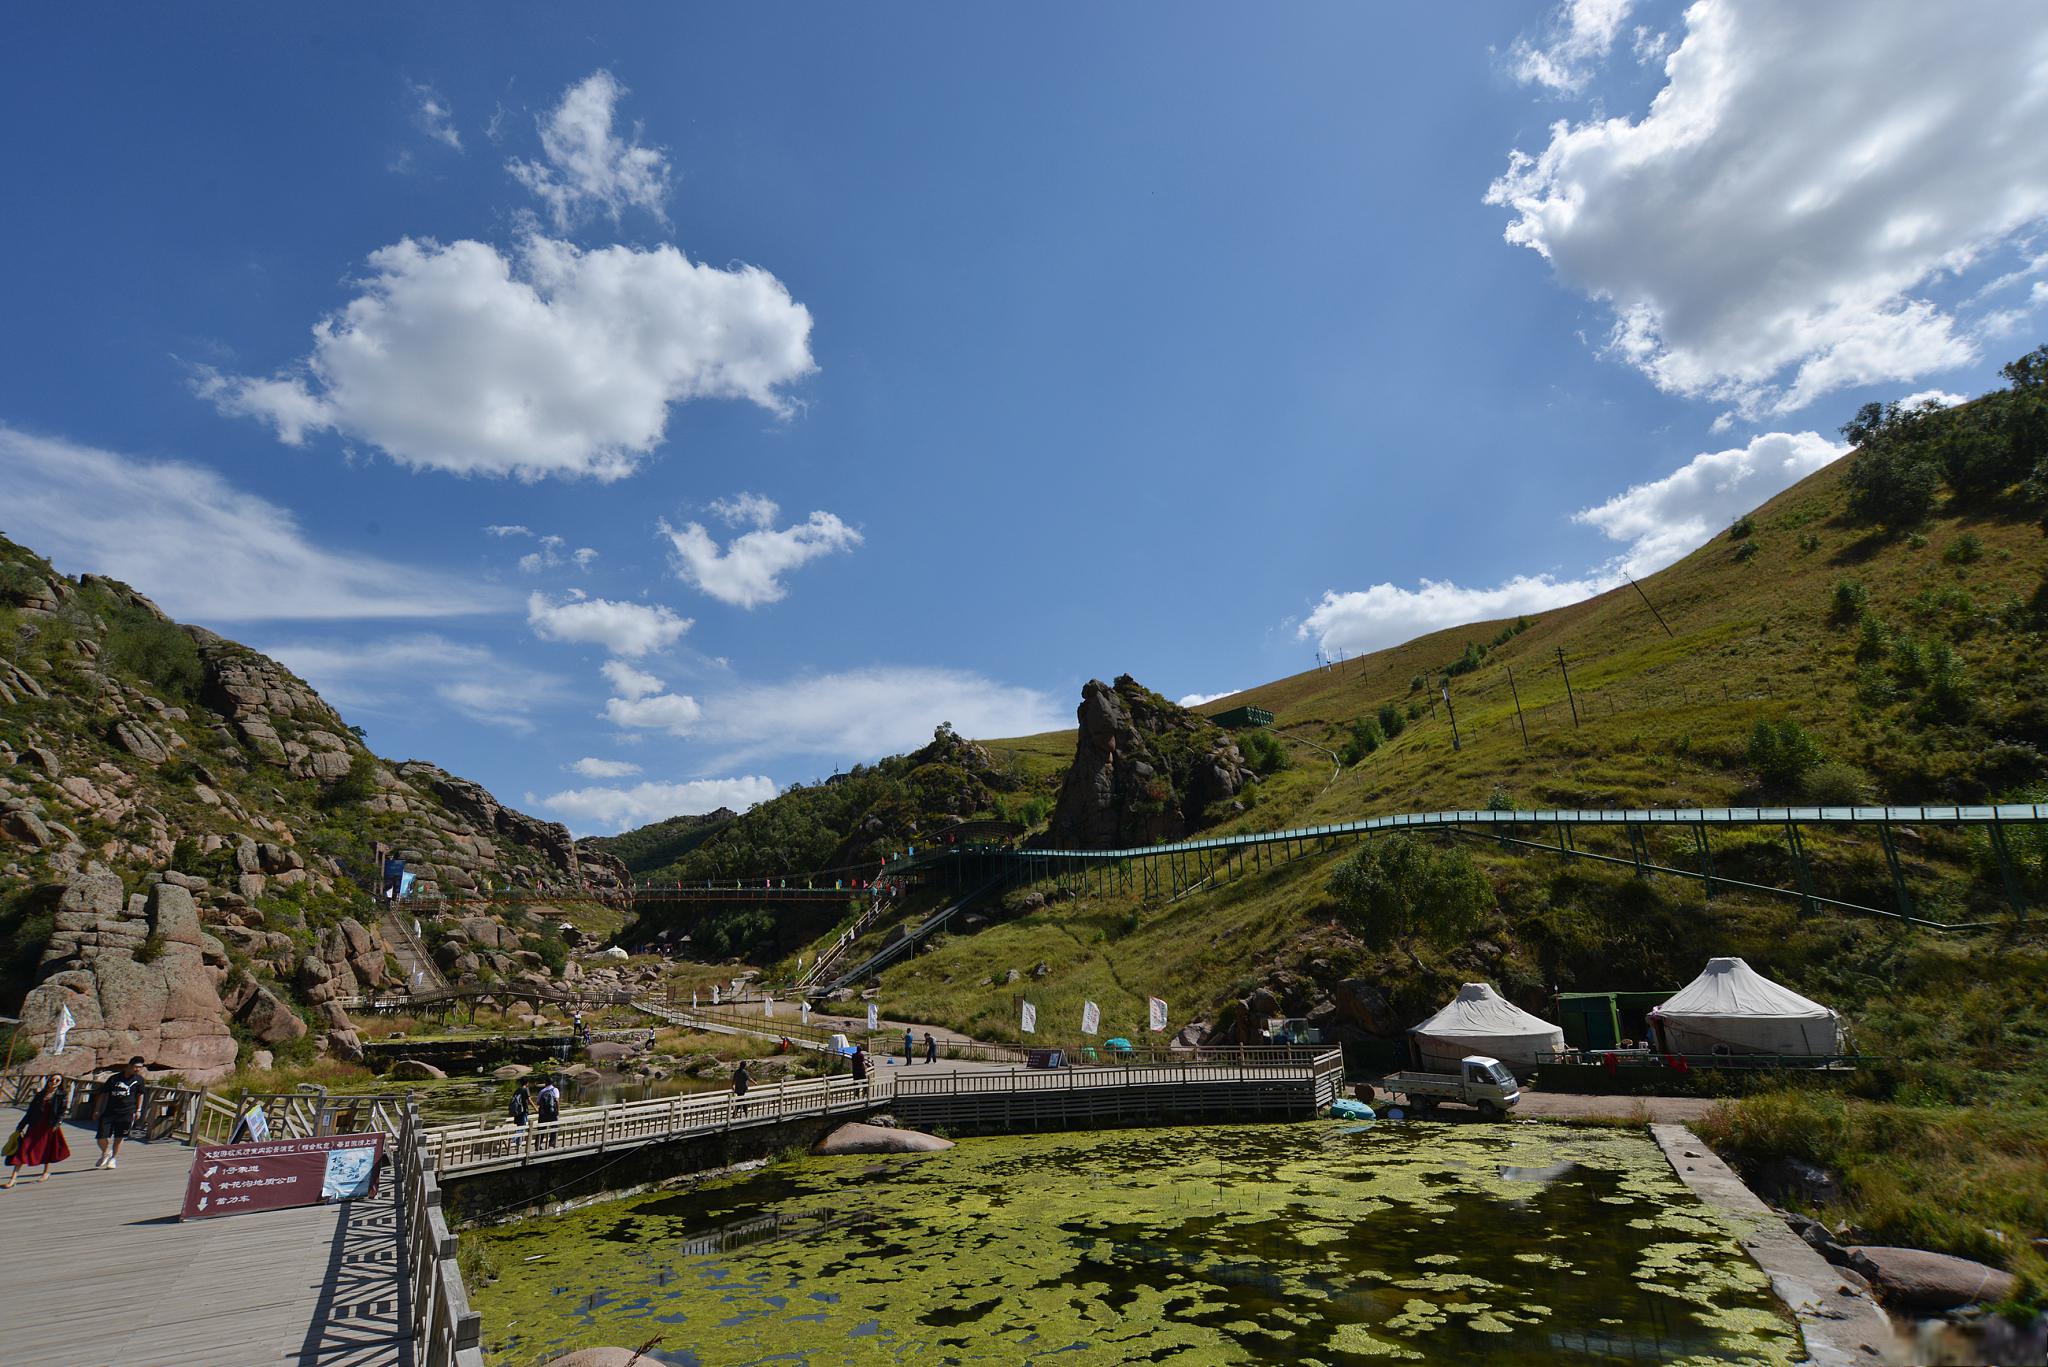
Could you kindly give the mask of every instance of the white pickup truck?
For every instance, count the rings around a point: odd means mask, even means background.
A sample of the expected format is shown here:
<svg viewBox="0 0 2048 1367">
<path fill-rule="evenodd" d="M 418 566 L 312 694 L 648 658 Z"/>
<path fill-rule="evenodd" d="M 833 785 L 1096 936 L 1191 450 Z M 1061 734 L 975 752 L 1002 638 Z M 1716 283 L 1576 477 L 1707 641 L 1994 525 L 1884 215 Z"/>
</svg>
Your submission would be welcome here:
<svg viewBox="0 0 2048 1367">
<path fill-rule="evenodd" d="M 1513 1074 L 1500 1062 L 1487 1056 L 1465 1056 L 1457 1073 L 1396 1072 L 1378 1082 L 1376 1092 L 1404 1103 L 1417 1112 L 1428 1114 L 1441 1101 L 1457 1101 L 1474 1107 L 1488 1119 L 1498 1118 L 1520 1101 L 1520 1091 Z"/>
</svg>

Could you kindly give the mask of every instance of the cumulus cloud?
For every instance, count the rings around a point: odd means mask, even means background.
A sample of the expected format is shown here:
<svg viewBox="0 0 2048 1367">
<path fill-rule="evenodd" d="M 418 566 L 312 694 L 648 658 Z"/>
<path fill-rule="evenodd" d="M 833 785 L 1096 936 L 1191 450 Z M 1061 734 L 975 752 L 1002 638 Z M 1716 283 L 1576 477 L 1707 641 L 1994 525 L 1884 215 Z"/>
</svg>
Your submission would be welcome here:
<svg viewBox="0 0 2048 1367">
<path fill-rule="evenodd" d="M 1910 410 L 1929 405 L 1941 408 L 1953 407 L 1968 401 L 1968 396 L 1935 388 L 1919 391 L 1906 396 L 1899 401 L 1901 407 Z"/>
<path fill-rule="evenodd" d="M 464 578 L 411 567 L 367 555 L 323 548 L 309 539 L 291 511 L 237 488 L 211 469 L 179 462 L 145 460 L 56 438 L 38 436 L 0 425 L 0 528 L 69 569 L 107 574 L 135 584 L 174 615 L 206 623 L 285 619 L 432 618 L 514 610 L 517 599 Z"/>
<path fill-rule="evenodd" d="M 1760 434 L 1745 446 L 1697 455 L 1677 470 L 1657 480 L 1633 486 L 1601 504 L 1577 512 L 1572 519 L 1629 546 L 1618 567 L 1637 577 L 1667 566 L 1704 543 L 1734 519 L 1845 454 L 1850 447 L 1809 432 Z"/>
<path fill-rule="evenodd" d="M 482 242 L 403 239 L 372 254 L 357 297 L 315 325 L 313 351 L 297 365 L 267 377 L 235 376 L 200 367 L 193 387 L 223 413 L 265 420 L 291 446 L 322 430 L 368 442 L 406 465 L 467 475 L 617 479 L 628 475 L 665 437 L 670 406 L 697 399 L 745 399 L 782 416 L 790 410 L 783 389 L 815 369 L 809 347 L 811 315 L 773 275 L 749 265 L 720 269 L 693 262 L 671 245 L 644 250 L 618 245 L 590 251 L 538 235 L 526 237 L 509 257 Z"/>
<path fill-rule="evenodd" d="M 616 694 L 627 699 L 638 699 L 662 692 L 665 685 L 660 678 L 618 660 L 612 660 L 605 663 L 600 670 Z"/>
<path fill-rule="evenodd" d="M 604 212 L 616 224 L 627 207 L 639 207 L 666 223 L 664 204 L 669 190 L 670 168 L 664 151 L 641 144 L 638 126 L 626 139 L 614 133 L 616 106 L 627 91 L 608 70 L 599 70 L 566 90 L 559 104 L 539 120 L 543 161 L 511 160 L 507 171 L 546 205 L 558 231 L 565 231 L 594 212 Z"/>
<path fill-rule="evenodd" d="M 1194 693 L 1180 697 L 1177 701 L 1180 706 L 1187 708 L 1195 708 L 1231 696 L 1242 690 L 1233 689 L 1214 693 Z"/>
<path fill-rule="evenodd" d="M 554 675 L 527 669 L 503 660 L 486 647 L 425 633 L 347 641 L 288 640 L 257 647 L 300 675 L 336 706 L 370 713 L 409 714 L 416 710 L 422 691 L 469 719 L 523 733 L 534 730 L 533 712 L 566 697 L 563 681 Z"/>
<path fill-rule="evenodd" d="M 1624 547 L 1609 561 L 1578 576 L 1518 575 L 1494 587 L 1472 587 L 1424 579 L 1415 590 L 1384 582 L 1358 592 L 1327 591 L 1296 630 L 1301 639 L 1317 638 L 1325 650 L 1371 651 L 1450 626 L 1548 610 L 1578 602 L 1669 565 L 1706 542 L 1735 519 L 1848 452 L 1848 446 L 1808 432 L 1760 434 L 1744 446 L 1699 454 L 1664 477 L 1640 484 L 1573 515 L 1573 521 L 1596 529 Z"/>
<path fill-rule="evenodd" d="M 600 645 L 615 656 L 638 657 L 670 646 L 694 624 L 662 605 L 645 605 L 584 596 L 578 592 L 559 602 L 537 592 L 528 597 L 528 622 L 538 637 L 556 642 Z"/>
<path fill-rule="evenodd" d="M 453 125 L 451 108 L 445 98 L 429 84 L 415 83 L 409 88 L 414 104 L 414 120 L 419 129 L 430 138 L 457 152 L 462 151 L 462 143 L 458 132 Z"/>
<path fill-rule="evenodd" d="M 498 538 L 517 537 L 530 537 L 534 535 L 528 527 L 518 524 L 492 524 L 484 528 L 485 533 Z"/>
<path fill-rule="evenodd" d="M 780 576 L 818 557 L 859 546 L 864 538 L 832 513 L 814 510 L 806 521 L 777 531 L 772 525 L 780 510 L 776 504 L 764 497 L 742 493 L 732 500 L 712 504 L 713 511 L 731 525 L 751 524 L 755 529 L 735 537 L 723 551 L 702 524 L 692 521 L 678 530 L 663 520 L 659 528 L 672 544 L 674 572 L 686 583 L 720 601 L 746 609 L 781 600 L 787 593 Z"/>
<path fill-rule="evenodd" d="M 598 830 L 615 832 L 680 815 L 700 815 L 724 807 L 743 812 L 778 795 L 774 781 L 762 775 L 741 777 L 694 780 L 680 783 L 644 782 L 628 787 L 589 787 L 552 793 L 538 800 L 541 806 L 564 817 L 577 833 Z"/>
<path fill-rule="evenodd" d="M 1606 348 L 1669 393 L 1735 402 L 1746 416 L 1793 411 L 1836 389 L 1933 375 L 1975 359 L 1974 325 L 1925 296 L 1936 282 L 1970 268 L 2048 216 L 2048 140 L 2023 133 L 2048 121 L 2048 82 L 2042 79 L 2048 8 L 2029 6 L 1936 7 L 1896 0 L 1867 4 L 1779 4 L 1769 0 L 1700 0 L 1685 11 L 1685 35 L 1665 64 L 1666 83 L 1642 115 L 1557 123 L 1540 154 L 1515 153 L 1485 199 L 1513 212 L 1506 240 L 1542 253 L 1566 286 L 1606 303 L 1615 317 Z"/>
<path fill-rule="evenodd" d="M 640 773 L 640 766 L 632 762 L 591 757 L 579 758 L 568 768 L 581 775 L 594 778 L 618 778 Z"/>
<path fill-rule="evenodd" d="M 627 730 L 659 730 L 678 737 L 691 735 L 704 711 L 693 696 L 666 693 L 663 679 L 617 660 L 606 662 L 601 671 L 615 694 L 608 699 L 602 715 L 615 725 Z"/>
<path fill-rule="evenodd" d="M 727 748 L 719 764 L 735 764 L 762 755 L 812 755 L 857 761 L 913 749 L 927 742 L 936 724 L 950 721 L 962 735 L 992 737 L 1037 733 L 1072 726 L 1072 711 L 1038 690 L 1002 684 L 969 671 L 907 666 L 881 666 L 770 683 L 743 683 L 705 697 L 696 737 Z"/>
<path fill-rule="evenodd" d="M 1560 94 L 1575 94 L 1586 86 L 1598 64 L 1607 56 L 1631 8 L 1631 0 L 1566 0 L 1552 16 L 1548 32 L 1541 44 L 1522 37 L 1512 47 L 1508 57 L 1509 71 L 1522 83 L 1540 85 Z M 1638 28 L 1635 43 L 1639 51 L 1646 40 L 1645 31 Z"/>
<path fill-rule="evenodd" d="M 566 540 L 558 535 L 549 534 L 538 537 L 538 549 L 520 557 L 518 564 L 522 572 L 535 573 L 569 564 L 585 570 L 600 554 L 594 548 L 584 547 L 568 552 Z"/>
</svg>

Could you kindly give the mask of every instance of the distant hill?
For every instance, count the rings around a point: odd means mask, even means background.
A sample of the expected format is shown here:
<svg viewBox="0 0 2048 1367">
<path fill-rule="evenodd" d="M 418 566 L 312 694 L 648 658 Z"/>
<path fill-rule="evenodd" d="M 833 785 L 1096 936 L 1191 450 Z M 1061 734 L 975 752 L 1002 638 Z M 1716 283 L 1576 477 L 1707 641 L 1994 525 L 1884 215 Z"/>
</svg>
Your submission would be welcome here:
<svg viewBox="0 0 2048 1367">
<path fill-rule="evenodd" d="M 678 815 L 614 836 L 586 837 L 578 842 L 579 849 L 601 852 L 618 859 L 631 874 L 639 875 L 671 865 L 715 835 L 738 815 L 729 809 L 720 808 L 712 812 L 699 815 Z"/>
</svg>

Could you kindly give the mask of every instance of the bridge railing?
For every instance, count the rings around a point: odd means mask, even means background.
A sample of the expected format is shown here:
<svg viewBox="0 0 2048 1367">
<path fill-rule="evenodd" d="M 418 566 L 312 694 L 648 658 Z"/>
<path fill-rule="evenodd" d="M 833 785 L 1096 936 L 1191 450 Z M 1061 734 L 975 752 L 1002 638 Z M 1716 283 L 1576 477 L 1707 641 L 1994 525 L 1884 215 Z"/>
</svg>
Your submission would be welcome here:
<svg viewBox="0 0 2048 1367">
<path fill-rule="evenodd" d="M 1307 1082 L 1321 1105 L 1334 1098 L 1341 1085 L 1343 1066 L 1341 1049 L 1311 1055 L 1253 1060 L 1131 1064 L 1120 1067 L 956 1071 L 898 1075 L 893 1082 L 896 1098 L 955 1097 L 1149 1086 L 1190 1086 L 1245 1082 Z"/>
<path fill-rule="evenodd" d="M 727 1091 L 561 1111 L 558 1121 L 515 1125 L 507 1119 L 484 1118 L 435 1127 L 426 1134 L 443 1173 L 520 1166 L 786 1120 L 865 1110 L 889 1094 L 888 1079 L 873 1076 L 865 1082 L 844 1078 L 822 1078 L 755 1086 L 742 1098 Z"/>
<path fill-rule="evenodd" d="M 398 1114 L 399 1127 L 393 1157 L 405 1221 L 406 1272 L 410 1286 L 412 1361 L 418 1367 L 483 1367 L 480 1313 L 471 1308 L 457 1262 L 457 1239 L 447 1226 L 436 1164 L 416 1102 L 408 1096 Z"/>
</svg>

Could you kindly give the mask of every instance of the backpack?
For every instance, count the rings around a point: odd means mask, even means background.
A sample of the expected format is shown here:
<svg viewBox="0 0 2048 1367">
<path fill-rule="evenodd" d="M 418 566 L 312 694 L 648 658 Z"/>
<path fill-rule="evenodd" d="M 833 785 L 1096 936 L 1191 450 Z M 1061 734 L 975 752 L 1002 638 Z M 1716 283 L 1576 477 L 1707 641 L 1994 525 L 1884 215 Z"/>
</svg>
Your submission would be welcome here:
<svg viewBox="0 0 2048 1367">
<path fill-rule="evenodd" d="M 522 1091 L 514 1093 L 508 1108 L 509 1117 L 516 1123 L 522 1123 L 528 1118 L 528 1099 L 526 1093 Z"/>
</svg>

